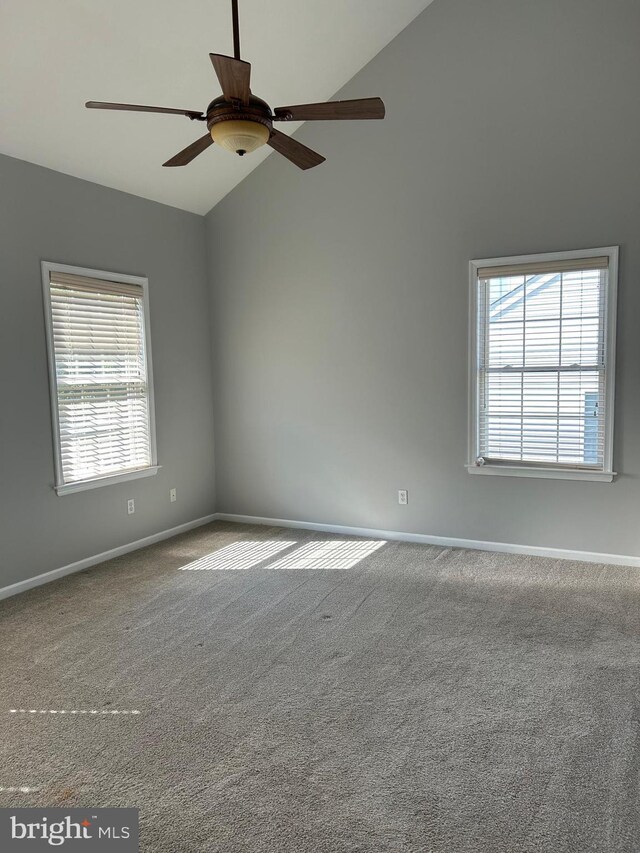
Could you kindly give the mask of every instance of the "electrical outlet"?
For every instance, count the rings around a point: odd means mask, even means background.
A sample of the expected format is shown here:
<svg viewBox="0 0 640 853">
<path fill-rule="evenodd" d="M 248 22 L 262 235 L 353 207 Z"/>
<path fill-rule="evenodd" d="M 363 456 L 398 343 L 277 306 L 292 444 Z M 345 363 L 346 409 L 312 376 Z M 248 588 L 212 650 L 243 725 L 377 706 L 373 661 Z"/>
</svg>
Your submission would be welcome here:
<svg viewBox="0 0 640 853">
<path fill-rule="evenodd" d="M 135 503 L 134 499 L 129 499 L 127 505 L 127 510 L 128 514 L 132 514 L 135 513 Z"/>
<path fill-rule="evenodd" d="M 172 488 L 171 490 L 170 488 L 170 502 L 176 502 L 177 498 L 177 495 L 176 488 Z"/>
<path fill-rule="evenodd" d="M 398 503 L 401 505 L 408 505 L 408 491 L 403 489 L 398 491 Z"/>
</svg>

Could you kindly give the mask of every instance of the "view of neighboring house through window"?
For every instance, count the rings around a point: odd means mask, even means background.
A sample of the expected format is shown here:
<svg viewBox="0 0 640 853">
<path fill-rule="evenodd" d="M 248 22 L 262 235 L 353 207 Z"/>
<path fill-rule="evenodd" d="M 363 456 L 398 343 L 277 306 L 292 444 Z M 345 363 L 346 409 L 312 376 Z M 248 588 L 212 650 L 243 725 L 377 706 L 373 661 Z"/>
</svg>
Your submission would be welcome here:
<svg viewBox="0 0 640 853">
<path fill-rule="evenodd" d="M 603 249 L 589 252 L 472 262 L 472 308 L 473 312 L 471 398 L 472 415 L 469 468 L 488 473 L 519 473 L 525 467 L 527 475 L 574 474 L 599 479 L 612 478 L 612 422 L 617 249 Z"/>
<path fill-rule="evenodd" d="M 146 286 L 146 278 L 120 276 L 44 263 L 43 272 L 49 353 L 56 477 L 56 487 L 59 493 L 155 473 L 156 466 Z"/>
</svg>

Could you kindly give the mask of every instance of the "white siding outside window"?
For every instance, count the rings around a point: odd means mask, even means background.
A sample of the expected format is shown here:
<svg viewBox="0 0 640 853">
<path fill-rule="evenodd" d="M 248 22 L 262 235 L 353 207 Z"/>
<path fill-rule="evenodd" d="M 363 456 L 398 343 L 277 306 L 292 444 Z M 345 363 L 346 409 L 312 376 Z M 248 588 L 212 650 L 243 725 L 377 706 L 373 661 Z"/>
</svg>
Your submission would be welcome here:
<svg viewBox="0 0 640 853">
<path fill-rule="evenodd" d="M 608 480 L 613 480 L 612 456 L 616 296 L 618 247 L 602 249 L 470 262 L 471 301 L 469 471 L 473 473 Z"/>
<path fill-rule="evenodd" d="M 56 489 L 59 494 L 153 474 L 157 472 L 148 310 L 147 279 L 75 268 L 46 262 L 42 264 L 54 436 Z"/>
</svg>

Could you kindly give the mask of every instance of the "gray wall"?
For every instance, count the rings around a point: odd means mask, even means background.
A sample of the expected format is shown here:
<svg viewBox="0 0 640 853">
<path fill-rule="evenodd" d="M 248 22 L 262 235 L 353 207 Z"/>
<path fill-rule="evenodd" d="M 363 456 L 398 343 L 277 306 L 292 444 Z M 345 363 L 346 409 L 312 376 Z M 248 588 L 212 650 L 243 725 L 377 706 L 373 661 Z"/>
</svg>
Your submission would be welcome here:
<svg viewBox="0 0 640 853">
<path fill-rule="evenodd" d="M 0 565 L 0 587 L 70 563 L 214 512 L 213 439 L 210 345 L 204 221 L 201 217 L 112 190 L 0 155 Z M 159 462 L 163 467 L 156 477 L 60 496 L 53 491 L 54 473 L 40 263 L 42 259 L 106 270 L 148 276 Z M 128 517 L 126 501 L 135 497 L 136 513 Z M 178 488 L 178 502 L 169 503 L 169 488 Z"/>
<path fill-rule="evenodd" d="M 467 538 L 640 555 L 640 348 L 639 319 L 640 225 L 640 4 L 633 0 L 437 0 L 339 93 L 339 97 L 383 96 L 389 113 L 386 122 L 304 125 L 298 137 L 328 157 L 326 164 L 304 174 L 273 155 L 209 214 L 216 433 L 218 511 L 382 528 Z M 614 484 L 469 476 L 466 472 L 468 261 L 473 258 L 611 245 L 621 244 L 615 464 L 621 475 Z M 398 507 L 396 489 L 409 489 L 410 506 Z"/>
</svg>

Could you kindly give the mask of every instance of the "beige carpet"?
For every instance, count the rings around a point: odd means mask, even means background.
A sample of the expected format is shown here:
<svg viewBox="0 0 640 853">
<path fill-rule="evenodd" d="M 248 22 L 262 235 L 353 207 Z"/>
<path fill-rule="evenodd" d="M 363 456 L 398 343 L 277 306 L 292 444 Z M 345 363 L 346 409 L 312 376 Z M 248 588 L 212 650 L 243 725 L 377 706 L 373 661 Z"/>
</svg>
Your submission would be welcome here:
<svg viewBox="0 0 640 853">
<path fill-rule="evenodd" d="M 141 849 L 147 853 L 330 853 L 405 851 L 416 853 L 629 853 L 640 850 L 639 785 L 640 574 L 639 570 L 396 543 L 366 544 L 308 532 L 216 523 L 0 603 L 0 805 L 133 806 L 141 809 Z M 205 557 L 185 572 L 179 568 Z"/>
</svg>

